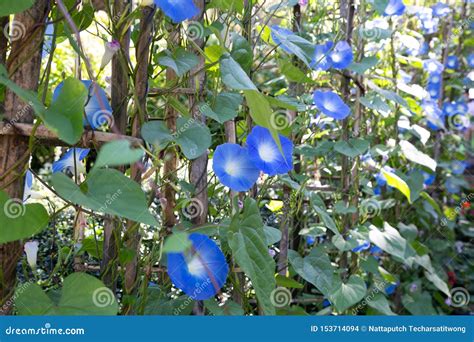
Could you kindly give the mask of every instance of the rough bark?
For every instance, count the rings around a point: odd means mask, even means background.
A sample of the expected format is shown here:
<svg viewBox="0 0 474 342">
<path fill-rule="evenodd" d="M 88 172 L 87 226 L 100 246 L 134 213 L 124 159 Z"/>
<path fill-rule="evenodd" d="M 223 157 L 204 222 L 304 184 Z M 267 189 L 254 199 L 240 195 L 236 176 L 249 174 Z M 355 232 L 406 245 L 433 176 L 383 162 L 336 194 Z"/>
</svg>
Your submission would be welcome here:
<svg viewBox="0 0 474 342">
<path fill-rule="evenodd" d="M 143 121 L 146 120 L 146 100 L 148 85 L 148 70 L 150 47 L 152 36 L 153 18 L 155 11 L 155 7 L 144 7 L 141 14 L 140 29 L 140 35 L 137 46 L 136 51 L 137 66 L 135 79 L 136 103 L 135 103 L 137 111 L 133 121 L 132 130 L 132 135 L 136 137 L 140 136 L 140 132 Z M 127 221 L 127 227 L 126 238 L 125 242 L 128 249 L 133 250 L 135 254 L 130 262 L 125 265 L 125 294 L 132 295 L 137 287 L 137 279 L 140 241 L 139 224 L 132 221 Z M 135 181 L 141 183 L 142 168 L 135 164 L 131 166 L 131 178 Z M 134 314 L 133 306 L 127 304 L 124 308 L 124 313 L 128 315 Z"/>
<path fill-rule="evenodd" d="M 128 27 L 123 35 L 114 37 L 120 44 L 120 51 L 112 57 L 111 102 L 113 113 L 113 131 L 122 134 L 126 134 L 127 126 L 128 84 L 128 76 L 127 69 L 121 62 L 128 63 L 129 58 L 130 36 L 130 30 Z M 114 291 L 116 289 L 118 254 L 118 241 L 120 237 L 120 225 L 114 220 L 112 216 L 107 216 L 104 225 L 104 232 L 103 253 L 101 263 L 101 267 L 102 279 L 106 285 Z M 114 4 L 112 21 L 116 22 L 116 18 L 120 18 L 127 9 L 127 5 L 130 5 L 130 0 L 115 0 Z M 123 32 L 123 25 L 115 28 L 117 33 Z"/>
<path fill-rule="evenodd" d="M 41 62 L 41 56 L 44 28 L 44 23 L 48 10 L 49 0 L 37 0 L 35 4 L 28 10 L 15 15 L 14 20 L 25 28 L 24 33 L 19 39 L 12 41 L 10 54 L 6 64 L 11 80 L 26 89 L 36 91 L 38 86 Z M 23 194 L 23 175 L 29 158 L 28 145 L 28 138 L 20 135 L 1 135 L 0 140 L 0 175 L 9 174 L 1 182 L 0 187 L 12 198 L 22 199 Z M 18 260 L 22 253 L 22 245 L 20 241 L 0 245 L 0 305 L 4 304 L 13 293 L 16 281 L 16 268 Z M 33 109 L 8 89 L 5 96 L 5 119 L 29 123 L 33 122 L 34 114 Z M 0 315 L 11 313 L 11 305 L 5 305 L 0 311 Z"/>
</svg>

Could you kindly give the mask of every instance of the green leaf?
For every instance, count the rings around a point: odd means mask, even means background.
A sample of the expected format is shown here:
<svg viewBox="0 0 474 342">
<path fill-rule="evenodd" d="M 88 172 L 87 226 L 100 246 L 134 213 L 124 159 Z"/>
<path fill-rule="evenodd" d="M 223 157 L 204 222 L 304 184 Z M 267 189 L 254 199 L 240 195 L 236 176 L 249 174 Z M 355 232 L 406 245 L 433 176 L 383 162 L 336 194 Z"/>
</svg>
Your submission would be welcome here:
<svg viewBox="0 0 474 342">
<path fill-rule="evenodd" d="M 127 218 L 134 221 L 154 226 L 158 226 L 157 220 L 150 214 L 145 195 L 139 184 L 130 179 L 117 170 L 113 169 L 96 169 L 89 174 L 85 182 L 78 186 L 63 173 L 53 173 L 51 180 L 55 189 L 62 198 L 73 203 L 90 209 L 96 211 Z"/>
<path fill-rule="evenodd" d="M 372 2 L 372 6 L 374 7 L 378 14 L 383 15 L 384 12 L 389 2 L 389 0 L 375 0 Z"/>
<path fill-rule="evenodd" d="M 369 142 L 363 139 L 358 138 L 356 139 L 350 139 L 347 141 L 338 141 L 334 146 L 334 150 L 335 150 L 340 153 L 349 157 L 353 158 L 366 152 L 369 146 Z"/>
<path fill-rule="evenodd" d="M 244 203 L 244 207 L 243 212 L 234 215 L 230 224 L 228 235 L 228 242 L 235 260 L 245 273 L 249 277 L 254 288 L 260 305 L 265 315 L 275 315 L 275 309 L 271 301 L 271 294 L 274 289 L 276 284 L 274 276 L 275 268 L 275 262 L 269 254 L 265 235 L 262 222 L 257 204 L 253 199 L 247 198 Z"/>
<path fill-rule="evenodd" d="M 313 82 L 311 78 L 307 77 L 307 75 L 299 68 L 292 63 L 293 62 L 287 61 L 279 60 L 279 69 L 282 74 L 291 82 L 302 83 L 311 83 Z"/>
<path fill-rule="evenodd" d="M 180 117 L 177 120 L 175 138 L 176 142 L 182 150 L 187 159 L 195 159 L 197 158 L 207 151 L 211 144 L 211 135 L 208 127 L 200 123 L 193 119 L 187 119 Z"/>
<path fill-rule="evenodd" d="M 264 231 L 266 239 L 266 240 L 268 246 L 275 244 L 281 240 L 282 234 L 280 230 L 273 227 L 268 226 L 264 226 Z"/>
<path fill-rule="evenodd" d="M 448 286 L 446 282 L 439 277 L 439 275 L 433 272 L 425 271 L 424 273 L 426 278 L 436 287 L 445 294 L 449 297 L 451 297 L 451 294 Z"/>
<path fill-rule="evenodd" d="M 35 2 L 35 0 L 13 0 L 15 1 L 7 0 L 2 0 L 0 6 L 0 17 L 6 16 L 24 11 L 30 8 Z"/>
<path fill-rule="evenodd" d="M 208 127 L 191 118 L 187 119 L 180 116 L 177 120 L 176 132 L 172 134 L 162 121 L 153 121 L 145 124 L 142 128 L 141 132 L 143 137 L 147 142 L 156 146 L 160 149 L 163 149 L 169 142 L 174 142 L 180 146 L 186 158 L 191 159 L 197 158 L 207 151 L 207 150 L 211 144 L 211 135 Z"/>
<path fill-rule="evenodd" d="M 416 201 L 419 197 L 421 192 L 424 188 L 424 177 L 421 171 L 419 170 L 415 170 L 415 171 L 410 173 L 406 182 L 410 190 L 410 196 L 411 202 L 412 202 Z"/>
<path fill-rule="evenodd" d="M 377 86 L 372 82 L 368 81 L 370 82 L 367 83 L 369 87 L 370 88 L 386 99 L 390 101 L 392 101 L 408 109 L 410 109 L 405 99 L 404 99 L 400 96 L 394 92 L 389 90 L 383 89 Z"/>
<path fill-rule="evenodd" d="M 229 12 L 235 11 L 239 13 L 243 12 L 244 6 L 244 1 L 242 0 L 211 0 L 211 2 L 205 7 L 208 8 L 217 8 L 222 10 L 225 12 Z"/>
<path fill-rule="evenodd" d="M 330 215 L 326 212 L 326 210 L 321 208 L 313 203 L 313 208 L 317 213 L 320 218 L 326 227 L 330 229 L 334 234 L 339 235 L 340 235 L 340 233 L 334 221 Z"/>
<path fill-rule="evenodd" d="M 346 251 L 351 250 L 359 245 L 359 244 L 356 239 L 352 239 L 346 240 L 345 239 L 342 235 L 334 235 L 332 238 L 332 242 L 336 248 L 340 250 L 341 251 Z"/>
<path fill-rule="evenodd" d="M 289 288 L 296 288 L 300 289 L 304 288 L 304 285 L 293 279 L 277 274 L 276 277 L 275 276 L 277 286 L 279 286 Z"/>
<path fill-rule="evenodd" d="M 420 194 L 420 196 L 424 198 L 436 211 L 438 214 L 438 215 L 442 216 L 443 214 L 443 213 L 438 204 L 427 192 L 423 191 Z"/>
<path fill-rule="evenodd" d="M 329 296 L 329 300 L 336 308 L 340 312 L 344 311 L 364 298 L 366 294 L 367 290 L 366 285 L 363 279 L 355 275 L 351 275 L 347 283 L 343 283 L 340 279 L 339 276 L 335 276 L 333 287 Z"/>
<path fill-rule="evenodd" d="M 247 40 L 239 34 L 234 32 L 232 35 L 232 46 L 231 55 L 234 60 L 239 63 L 243 70 L 247 73 L 249 73 L 251 69 L 253 61 L 253 52 L 252 48 Z"/>
<path fill-rule="evenodd" d="M 48 226 L 49 216 L 43 205 L 37 203 L 31 204 L 24 204 L 22 200 L 16 199 L 10 199 L 8 195 L 3 191 L 0 191 L 0 244 L 28 238 L 42 231 Z"/>
<path fill-rule="evenodd" d="M 387 181 L 388 185 L 397 189 L 407 198 L 409 203 L 411 203 L 411 196 L 410 189 L 405 181 L 400 178 L 400 177 L 393 173 L 383 169 L 381 170 Z"/>
<path fill-rule="evenodd" d="M 354 72 L 359 74 L 363 74 L 368 70 L 373 67 L 377 65 L 379 61 L 377 57 L 373 56 L 369 56 L 371 57 L 366 57 L 361 60 L 361 62 L 357 63 L 354 62 L 350 65 L 349 65 L 348 69 Z"/>
<path fill-rule="evenodd" d="M 238 90 L 250 90 L 257 91 L 257 88 L 247 74 L 242 68 L 230 55 L 226 54 L 220 58 L 220 65 L 221 77 L 224 84 L 231 89 Z"/>
<path fill-rule="evenodd" d="M 151 121 L 146 123 L 142 126 L 141 133 L 142 137 L 150 144 L 157 146 L 160 150 L 165 148 L 168 143 L 175 141 L 173 136 L 163 121 Z"/>
<path fill-rule="evenodd" d="M 333 281 L 334 269 L 328 256 L 328 255 L 322 247 L 317 246 L 312 248 L 310 254 L 303 258 L 302 258 L 298 252 L 291 250 L 288 251 L 288 261 L 297 273 L 304 279 L 312 284 L 322 293 L 326 296 L 330 294 L 333 287 Z"/>
<path fill-rule="evenodd" d="M 421 292 L 423 293 L 406 294 L 402 296 L 402 303 L 405 308 L 413 315 L 419 316 L 436 315 L 438 314 L 434 308 L 433 308 L 431 295 L 427 292 Z"/>
<path fill-rule="evenodd" d="M 172 68 L 175 72 L 178 77 L 182 76 L 193 68 L 198 65 L 199 59 L 196 55 L 182 48 L 179 48 L 172 52 L 165 50 L 157 56 L 157 61 L 160 65 Z"/>
<path fill-rule="evenodd" d="M 376 93 L 372 91 L 372 92 L 367 93 L 367 95 L 359 99 L 362 104 L 366 107 L 370 109 L 375 110 L 379 112 L 384 116 L 387 116 L 391 111 L 391 107 Z"/>
<path fill-rule="evenodd" d="M 118 311 L 118 304 L 113 292 L 109 289 L 98 279 L 85 273 L 78 272 L 70 275 L 64 280 L 59 299 L 55 302 L 42 290 L 40 286 L 34 283 L 27 283 L 20 286 L 17 290 L 15 296 L 15 305 L 20 315 L 116 315 Z"/>
<path fill-rule="evenodd" d="M 95 168 L 99 168 L 105 166 L 110 166 L 108 167 L 130 164 L 134 163 L 142 158 L 145 152 L 140 148 L 133 148 L 129 140 L 122 139 L 113 141 L 107 143 L 101 147 L 94 165 Z"/>
<path fill-rule="evenodd" d="M 241 95 L 237 93 L 224 92 L 216 95 L 213 105 L 209 105 L 208 103 L 199 103 L 199 109 L 202 114 L 213 119 L 222 124 L 227 121 L 231 120 L 237 116 L 239 107 L 242 103 L 243 99 Z"/>
<path fill-rule="evenodd" d="M 405 157 L 409 160 L 418 164 L 425 166 L 433 171 L 436 171 L 437 162 L 426 154 L 420 151 L 413 145 L 409 142 L 405 140 L 401 140 L 399 144 L 400 144 L 401 150 Z"/>
<path fill-rule="evenodd" d="M 382 294 L 380 293 L 376 293 L 371 300 L 367 300 L 367 305 L 378 311 L 380 313 L 384 315 L 397 315 L 390 309 L 390 304 L 386 297 Z"/>
<path fill-rule="evenodd" d="M 192 242 L 188 238 L 189 234 L 185 232 L 176 232 L 166 238 L 163 248 L 163 252 L 168 253 L 178 253 L 186 251 L 186 250 L 192 246 Z"/>
<path fill-rule="evenodd" d="M 370 226 L 369 237 L 371 242 L 386 252 L 400 259 L 410 266 L 412 265 L 412 261 L 411 257 L 414 257 L 416 254 L 405 238 L 403 238 L 397 230 L 389 225 L 387 222 L 384 222 L 384 231 L 379 230 L 376 226 Z"/>
<path fill-rule="evenodd" d="M 67 78 L 64 82 L 60 92 L 56 99 L 46 111 L 44 115 L 44 121 L 46 126 L 57 134 L 59 138 L 67 143 L 72 145 L 78 142 L 81 137 L 84 130 L 83 125 L 84 107 L 87 100 L 88 91 L 84 84 L 79 80 L 72 78 Z"/>
<path fill-rule="evenodd" d="M 276 30 L 272 30 L 272 35 L 276 37 L 279 41 L 281 46 L 283 46 L 293 54 L 295 55 L 304 63 L 309 67 L 314 53 L 314 45 L 310 42 L 303 38 L 295 34 L 288 34 L 283 32 L 279 32 Z"/>
<path fill-rule="evenodd" d="M 227 300 L 224 305 L 219 305 L 216 300 L 213 298 L 208 300 L 204 301 L 205 308 L 209 310 L 212 315 L 219 316 L 243 316 L 245 313 L 241 306 L 237 303 L 231 300 Z"/>
</svg>

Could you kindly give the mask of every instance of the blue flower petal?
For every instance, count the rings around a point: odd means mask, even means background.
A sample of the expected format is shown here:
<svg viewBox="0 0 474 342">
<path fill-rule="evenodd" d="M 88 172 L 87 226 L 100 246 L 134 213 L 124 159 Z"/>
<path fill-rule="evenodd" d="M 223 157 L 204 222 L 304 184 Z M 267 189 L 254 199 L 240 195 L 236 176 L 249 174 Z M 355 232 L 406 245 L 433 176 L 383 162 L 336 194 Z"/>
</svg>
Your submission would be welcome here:
<svg viewBox="0 0 474 342">
<path fill-rule="evenodd" d="M 462 161 L 456 160 L 457 161 L 453 161 L 451 165 L 451 169 L 452 173 L 456 175 L 460 175 L 463 174 L 466 168 L 466 163 Z"/>
<path fill-rule="evenodd" d="M 333 45 L 333 41 L 329 41 L 324 44 L 315 46 L 314 54 L 310 64 L 311 67 L 316 70 L 321 70 L 325 71 L 332 67 L 332 62 L 329 56 L 331 50 Z"/>
<path fill-rule="evenodd" d="M 369 241 L 364 241 L 362 244 L 352 249 L 353 252 L 360 252 L 364 250 L 366 250 L 370 248 L 371 244 Z"/>
<path fill-rule="evenodd" d="M 260 126 L 255 126 L 247 138 L 247 145 L 250 158 L 256 167 L 265 173 L 271 176 L 278 174 L 283 174 L 291 171 L 293 167 L 292 163 L 293 143 L 287 138 L 281 135 L 279 135 L 283 153 L 282 155 L 277 145 L 268 129 Z"/>
<path fill-rule="evenodd" d="M 57 161 L 53 163 L 52 168 L 52 173 L 65 171 L 66 169 L 73 170 L 75 165 L 79 166 L 80 162 L 89 154 L 90 149 L 76 148 L 71 148 Z M 76 162 L 74 162 L 74 153 L 76 158 Z"/>
<path fill-rule="evenodd" d="M 180 23 L 185 20 L 189 19 L 197 15 L 199 11 L 192 0 L 154 0 L 155 4 L 169 17 L 176 23 Z"/>
<path fill-rule="evenodd" d="M 192 249 L 183 253 L 168 253 L 167 257 L 168 273 L 171 280 L 175 286 L 183 291 L 193 300 L 206 300 L 212 297 L 218 293 L 226 281 L 229 269 L 224 255 L 215 242 L 205 235 L 196 233 L 191 233 L 188 238 L 192 241 Z"/>
<path fill-rule="evenodd" d="M 467 61 L 468 65 L 470 68 L 474 68 L 474 53 L 471 54 L 467 56 Z"/>
<path fill-rule="evenodd" d="M 236 144 L 226 143 L 217 147 L 214 153 L 213 162 L 213 169 L 220 182 L 234 191 L 247 191 L 254 185 L 259 176 L 259 169 L 254 165 L 249 156 L 248 150 Z"/>
<path fill-rule="evenodd" d="M 331 91 L 315 91 L 313 94 L 313 99 L 314 103 L 319 110 L 324 114 L 337 120 L 341 120 L 347 117 L 350 113 L 350 109 L 342 100 L 337 94 Z"/>
<path fill-rule="evenodd" d="M 344 69 L 352 63 L 353 58 L 353 54 L 351 46 L 345 41 L 339 41 L 335 46 L 329 57 L 332 63 L 332 67 L 336 69 Z"/>
<path fill-rule="evenodd" d="M 434 5 L 431 7 L 433 15 L 439 17 L 443 17 L 449 14 L 451 11 L 450 7 L 446 4 L 439 2 L 438 3 Z"/>
<path fill-rule="evenodd" d="M 33 175 L 31 171 L 27 170 L 25 177 L 24 191 L 23 196 L 23 202 L 25 202 L 31 195 L 32 186 L 33 182 Z"/>
<path fill-rule="evenodd" d="M 385 9 L 383 14 L 384 16 L 401 15 L 403 14 L 405 10 L 405 6 L 402 0 L 390 0 Z"/>
<path fill-rule="evenodd" d="M 423 60 L 423 69 L 429 73 L 430 74 L 440 74 L 443 72 L 444 68 L 444 66 L 439 62 L 433 59 Z"/>
<path fill-rule="evenodd" d="M 449 69 L 455 70 L 459 68 L 459 60 L 457 56 L 453 55 L 447 57 L 446 66 Z"/>
</svg>

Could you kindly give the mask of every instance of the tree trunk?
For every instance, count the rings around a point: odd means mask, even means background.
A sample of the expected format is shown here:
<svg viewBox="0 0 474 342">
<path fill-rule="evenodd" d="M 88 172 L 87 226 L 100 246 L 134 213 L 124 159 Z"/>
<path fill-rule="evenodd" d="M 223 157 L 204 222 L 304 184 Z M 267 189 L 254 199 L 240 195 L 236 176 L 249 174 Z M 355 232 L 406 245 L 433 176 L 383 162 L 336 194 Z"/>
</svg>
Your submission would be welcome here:
<svg viewBox="0 0 474 342">
<path fill-rule="evenodd" d="M 11 80 L 25 89 L 37 91 L 41 65 L 41 56 L 44 31 L 44 24 L 48 10 L 49 0 L 37 0 L 35 4 L 28 10 L 15 15 L 14 21 L 26 32 L 16 40 L 12 40 L 11 49 L 7 64 L 7 68 Z M 1 135 L 0 140 L 0 175 L 7 175 L 1 182 L 0 187 L 12 198 L 22 199 L 23 194 L 24 172 L 29 159 L 28 138 L 20 135 Z M 22 253 L 22 244 L 19 240 L 9 243 L 0 245 L 0 305 L 5 304 L 0 311 L 0 315 L 10 314 L 11 310 L 8 299 L 13 295 L 16 279 L 16 268 L 18 260 Z M 17 122 L 32 123 L 34 116 L 33 109 L 16 96 L 13 92 L 7 90 L 5 97 L 5 119 Z"/>
<path fill-rule="evenodd" d="M 136 50 L 137 67 L 135 79 L 135 87 L 136 95 L 135 99 L 136 113 L 132 127 L 132 135 L 136 137 L 140 136 L 142 122 L 146 119 L 146 100 L 148 85 L 148 71 L 150 47 L 152 36 L 153 18 L 155 11 L 155 7 L 144 7 L 142 10 L 140 25 L 140 35 Z M 132 260 L 125 265 L 125 294 L 132 295 L 137 287 L 137 279 L 138 265 L 140 250 L 140 245 L 139 222 L 127 221 L 126 244 L 127 248 L 136 252 Z M 131 166 L 131 178 L 139 183 L 141 182 L 142 168 L 135 164 Z M 135 313 L 131 305 L 124 306 L 124 314 L 130 315 Z"/>
</svg>

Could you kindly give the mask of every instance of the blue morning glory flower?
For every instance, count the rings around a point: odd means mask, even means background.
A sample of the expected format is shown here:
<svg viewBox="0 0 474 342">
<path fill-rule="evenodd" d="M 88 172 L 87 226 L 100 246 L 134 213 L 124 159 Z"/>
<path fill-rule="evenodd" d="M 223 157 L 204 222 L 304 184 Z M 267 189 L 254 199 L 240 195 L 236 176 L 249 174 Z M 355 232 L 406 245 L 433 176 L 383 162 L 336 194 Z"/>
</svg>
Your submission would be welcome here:
<svg viewBox="0 0 474 342">
<path fill-rule="evenodd" d="M 344 69 L 352 63 L 353 58 L 353 54 L 351 46 L 345 41 L 339 41 L 335 46 L 329 56 L 330 60 L 332 63 L 332 67 L 336 69 Z"/>
<path fill-rule="evenodd" d="M 399 283 L 397 282 L 398 283 L 394 283 L 390 285 L 385 288 L 385 293 L 388 295 L 393 295 L 391 294 L 395 293 L 397 286 L 398 288 Z"/>
<path fill-rule="evenodd" d="M 389 0 L 389 1 L 384 11 L 383 15 L 386 16 L 401 15 L 403 14 L 405 10 L 405 6 L 402 0 Z"/>
<path fill-rule="evenodd" d="M 24 191 L 23 198 L 23 202 L 26 202 L 31 196 L 33 180 L 33 175 L 31 171 L 27 170 L 25 177 Z"/>
<path fill-rule="evenodd" d="M 421 104 L 422 109 L 427 121 L 428 127 L 431 129 L 436 130 L 445 129 L 444 120 L 444 114 L 438 106 L 437 102 L 432 100 L 424 100 Z"/>
<path fill-rule="evenodd" d="M 466 163 L 462 161 L 456 160 L 457 161 L 453 161 L 451 165 L 451 169 L 452 173 L 456 175 L 460 175 L 463 174 L 466 168 Z"/>
<path fill-rule="evenodd" d="M 455 112 L 459 114 L 466 114 L 468 111 L 468 107 L 466 103 L 462 101 L 457 101 L 459 102 L 455 102 Z"/>
<path fill-rule="evenodd" d="M 449 177 L 445 182 L 445 187 L 448 192 L 452 194 L 455 194 L 460 192 L 460 185 L 451 177 Z"/>
<path fill-rule="evenodd" d="M 311 67 L 316 70 L 321 70 L 325 71 L 332 67 L 332 61 L 330 58 L 330 52 L 333 46 L 333 41 L 329 41 L 324 44 L 318 45 L 315 46 L 314 54 L 310 64 Z"/>
<path fill-rule="evenodd" d="M 247 149 L 237 144 L 225 143 L 217 147 L 214 153 L 213 162 L 213 169 L 220 182 L 234 191 L 248 191 L 255 183 L 259 176 L 259 170 L 251 160 Z"/>
<path fill-rule="evenodd" d="M 377 186 L 373 188 L 373 193 L 376 195 L 381 195 L 382 191 L 382 188 L 379 186 Z"/>
<path fill-rule="evenodd" d="M 474 53 L 470 54 L 467 57 L 467 61 L 468 65 L 470 68 L 474 68 Z"/>
<path fill-rule="evenodd" d="M 380 172 L 376 174 L 375 179 L 376 177 L 376 182 L 377 186 L 382 187 L 386 185 L 387 183 L 387 182 L 386 178 L 382 172 Z"/>
<path fill-rule="evenodd" d="M 154 0 L 154 2 L 165 14 L 167 16 L 171 18 L 174 23 L 180 23 L 197 15 L 199 11 L 192 0 Z"/>
<path fill-rule="evenodd" d="M 45 29 L 43 46 L 42 53 L 42 59 L 46 57 L 50 54 L 52 47 L 52 43 L 54 31 L 54 25 L 52 24 L 47 24 Z"/>
<path fill-rule="evenodd" d="M 451 12 L 451 10 L 448 5 L 440 2 L 439 2 L 431 7 L 433 15 L 439 17 L 443 17 L 447 15 Z"/>
<path fill-rule="evenodd" d="M 266 128 L 256 125 L 248 136 L 246 141 L 250 158 L 254 165 L 263 172 L 271 176 L 279 174 L 284 174 L 292 170 L 293 166 L 292 162 L 293 144 L 289 139 L 279 134 L 283 155 L 280 151 L 269 130 Z"/>
<path fill-rule="evenodd" d="M 352 249 L 352 251 L 358 253 L 356 252 L 361 252 L 361 251 L 369 249 L 371 245 L 369 241 L 364 241 L 362 244 Z"/>
<path fill-rule="evenodd" d="M 454 102 L 445 102 L 444 104 L 443 102 L 443 106 L 442 110 L 444 115 L 451 115 L 456 113 L 456 103 Z"/>
<path fill-rule="evenodd" d="M 435 83 L 429 82 L 427 85 L 426 90 L 430 96 L 431 99 L 435 100 L 439 98 L 440 94 L 440 83 Z"/>
<path fill-rule="evenodd" d="M 65 171 L 74 172 L 74 167 L 76 166 L 78 173 L 85 173 L 85 168 L 82 162 L 89 153 L 90 149 L 76 148 L 70 148 L 59 160 L 53 163 L 52 168 L 53 173 Z"/>
<path fill-rule="evenodd" d="M 423 66 L 424 70 L 428 72 L 430 74 L 440 74 L 443 72 L 444 68 L 444 66 L 439 62 L 433 59 L 428 59 L 423 61 Z"/>
<path fill-rule="evenodd" d="M 424 185 L 428 186 L 433 184 L 436 178 L 436 174 L 435 173 L 431 173 L 425 172 L 423 170 L 424 184 Z"/>
<path fill-rule="evenodd" d="M 81 80 L 88 90 L 89 94 L 84 110 L 85 110 L 86 118 L 84 118 L 84 126 L 89 126 L 93 129 L 97 129 L 104 125 L 110 125 L 113 119 L 112 113 L 112 109 L 110 105 L 105 92 L 98 84 L 94 84 L 89 80 Z M 63 82 L 61 82 L 56 88 L 53 93 L 53 101 L 58 97 L 63 86 Z"/>
<path fill-rule="evenodd" d="M 168 274 L 173 284 L 187 294 L 192 300 L 206 300 L 212 297 L 218 293 L 226 281 L 229 269 L 224 255 L 215 242 L 205 235 L 197 233 L 193 233 L 188 236 L 192 243 L 192 247 L 187 251 L 180 253 L 168 253 L 167 258 Z"/>
<path fill-rule="evenodd" d="M 374 256 L 374 258 L 378 260 L 383 253 L 383 250 L 379 247 L 374 245 L 370 248 L 369 253 Z"/>
<path fill-rule="evenodd" d="M 315 237 L 311 236 L 306 236 L 306 243 L 309 245 L 313 245 L 315 242 Z"/>
<path fill-rule="evenodd" d="M 337 94 L 331 91 L 318 91 L 318 90 L 313 93 L 313 101 L 317 108 L 324 114 L 337 120 L 341 120 L 346 118 L 350 113 L 350 109 Z"/>
<path fill-rule="evenodd" d="M 447 57 L 446 67 L 449 69 L 455 70 L 459 68 L 459 60 L 457 56 L 453 55 Z"/>
<path fill-rule="evenodd" d="M 323 308 L 325 308 L 331 305 L 331 303 L 328 299 L 324 299 L 322 303 Z"/>
<path fill-rule="evenodd" d="M 277 25 L 273 25 L 272 27 L 271 25 L 271 36 L 275 44 L 282 48 L 282 49 L 288 53 L 292 54 L 293 53 L 291 49 L 283 42 L 281 41 L 280 36 L 291 36 L 295 33 L 288 29 L 284 28 L 281 27 Z"/>
<path fill-rule="evenodd" d="M 442 79 L 442 74 L 432 73 L 428 75 L 428 83 L 434 84 L 438 84 L 439 85 Z"/>
</svg>

